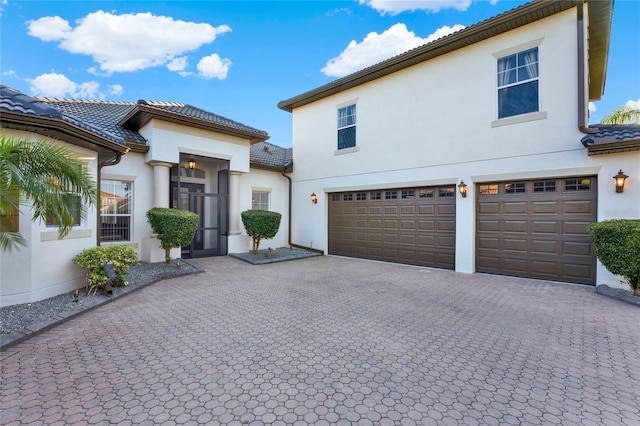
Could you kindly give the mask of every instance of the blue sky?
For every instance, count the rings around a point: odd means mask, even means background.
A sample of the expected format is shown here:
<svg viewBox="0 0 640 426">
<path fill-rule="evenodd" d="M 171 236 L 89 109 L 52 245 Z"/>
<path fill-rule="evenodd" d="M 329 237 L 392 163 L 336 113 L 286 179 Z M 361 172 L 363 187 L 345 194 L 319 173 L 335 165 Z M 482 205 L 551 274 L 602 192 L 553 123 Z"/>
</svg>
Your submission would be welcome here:
<svg viewBox="0 0 640 426">
<path fill-rule="evenodd" d="M 291 115 L 277 108 L 277 103 L 461 28 L 482 21 L 526 2 L 522 1 L 492 0 L 404 0 L 295 1 L 27 1 L 1 0 L 0 24 L 1 82 L 25 93 L 40 96 L 131 101 L 141 99 L 187 103 L 266 131 L 271 135 L 270 142 L 285 147 L 291 146 Z M 605 96 L 592 106 L 591 123 L 595 122 L 615 107 L 629 103 L 640 107 L 640 0 L 616 0 Z"/>
</svg>

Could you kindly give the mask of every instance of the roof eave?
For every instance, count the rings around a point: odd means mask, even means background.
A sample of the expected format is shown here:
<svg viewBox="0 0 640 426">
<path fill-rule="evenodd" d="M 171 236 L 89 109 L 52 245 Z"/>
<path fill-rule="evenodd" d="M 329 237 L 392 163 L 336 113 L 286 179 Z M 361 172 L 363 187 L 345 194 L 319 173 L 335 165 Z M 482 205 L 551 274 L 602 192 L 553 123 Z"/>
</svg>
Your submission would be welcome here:
<svg viewBox="0 0 640 426">
<path fill-rule="evenodd" d="M 256 132 L 245 131 L 227 126 L 215 124 L 207 121 L 161 109 L 150 107 L 152 106 L 138 104 L 124 117 L 120 120 L 119 125 L 125 128 L 137 131 L 149 122 L 154 118 L 174 123 L 216 132 L 238 137 L 249 139 L 251 144 L 269 139 L 269 135 Z"/>
<path fill-rule="evenodd" d="M 589 95 L 590 101 L 596 101 L 600 99 L 604 93 L 608 60 L 613 11 L 613 0 L 605 1 L 588 1 L 589 19 L 589 25 L 588 29 L 589 37 L 589 54 L 588 58 L 589 76 Z"/>
<path fill-rule="evenodd" d="M 57 118 L 53 117 L 34 116 L 16 113 L 7 111 L 3 111 L 0 117 L 0 121 L 4 127 L 36 133 L 44 136 L 62 140 L 69 143 L 99 152 L 111 151 L 115 154 L 124 154 L 130 150 L 126 145 L 117 143 Z"/>
</svg>

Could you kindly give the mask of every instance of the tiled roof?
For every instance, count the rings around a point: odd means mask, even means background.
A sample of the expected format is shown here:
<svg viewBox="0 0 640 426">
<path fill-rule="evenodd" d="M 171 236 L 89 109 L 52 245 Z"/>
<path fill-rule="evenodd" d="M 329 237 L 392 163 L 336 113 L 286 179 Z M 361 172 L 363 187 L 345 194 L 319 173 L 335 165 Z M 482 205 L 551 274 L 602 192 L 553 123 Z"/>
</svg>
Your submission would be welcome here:
<svg viewBox="0 0 640 426">
<path fill-rule="evenodd" d="M 56 98 L 40 98 L 41 101 L 53 107 L 61 110 L 76 117 L 84 122 L 100 128 L 117 135 L 123 139 L 146 145 L 146 140 L 137 132 L 123 128 L 118 123 L 121 119 L 135 107 L 135 103 L 129 102 L 116 102 L 92 100 L 60 99 Z"/>
<path fill-rule="evenodd" d="M 292 165 L 292 148 L 283 148 L 264 141 L 252 145 L 250 149 L 250 160 L 251 164 L 278 168 L 290 168 Z"/>
<path fill-rule="evenodd" d="M 139 104 L 146 105 L 178 114 L 208 122 L 243 131 L 247 131 L 262 134 L 267 138 L 269 134 L 265 131 L 257 129 L 227 118 L 190 105 L 181 103 L 150 101 L 138 101 Z"/>
<path fill-rule="evenodd" d="M 107 129 L 95 125 L 62 109 L 44 102 L 43 100 L 26 95 L 8 86 L 0 85 L 0 111 L 4 111 L 29 116 L 55 119 L 92 133 L 103 138 L 119 144 L 124 144 L 125 142 L 123 138 Z"/>
<path fill-rule="evenodd" d="M 619 124 L 605 125 L 597 124 L 589 127 L 597 130 L 596 133 L 586 135 L 581 140 L 582 144 L 589 149 L 590 155 L 635 150 L 640 150 L 640 124 Z"/>
</svg>

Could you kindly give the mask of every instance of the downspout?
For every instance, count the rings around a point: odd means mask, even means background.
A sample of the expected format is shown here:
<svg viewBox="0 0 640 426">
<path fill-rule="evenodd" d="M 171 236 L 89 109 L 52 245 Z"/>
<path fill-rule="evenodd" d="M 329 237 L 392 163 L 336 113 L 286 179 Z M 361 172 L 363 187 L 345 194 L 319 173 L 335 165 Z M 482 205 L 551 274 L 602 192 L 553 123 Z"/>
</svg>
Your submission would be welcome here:
<svg viewBox="0 0 640 426">
<path fill-rule="evenodd" d="M 116 153 L 116 156 L 113 160 L 101 163 L 98 164 L 97 183 L 97 198 L 96 221 L 96 245 L 100 247 L 100 239 L 101 219 L 100 215 L 101 195 L 101 189 L 100 191 L 101 183 L 101 171 L 103 167 L 116 165 L 121 162 L 122 154 L 120 153 Z"/>
<path fill-rule="evenodd" d="M 292 223 L 292 181 L 290 177 L 285 174 L 286 167 L 282 167 L 281 172 L 282 176 L 288 180 L 288 242 L 288 246 L 296 248 L 318 253 L 323 254 L 325 253 L 321 250 L 312 248 L 292 243 L 291 237 Z"/>
<path fill-rule="evenodd" d="M 588 124 L 587 114 L 588 110 L 588 105 L 586 97 L 585 71 L 586 67 L 585 52 L 584 14 L 584 0 L 577 0 L 577 25 L 578 63 L 577 67 L 578 81 L 578 127 L 581 132 L 587 134 L 594 134 L 598 132 L 599 128 L 590 128 Z"/>
</svg>

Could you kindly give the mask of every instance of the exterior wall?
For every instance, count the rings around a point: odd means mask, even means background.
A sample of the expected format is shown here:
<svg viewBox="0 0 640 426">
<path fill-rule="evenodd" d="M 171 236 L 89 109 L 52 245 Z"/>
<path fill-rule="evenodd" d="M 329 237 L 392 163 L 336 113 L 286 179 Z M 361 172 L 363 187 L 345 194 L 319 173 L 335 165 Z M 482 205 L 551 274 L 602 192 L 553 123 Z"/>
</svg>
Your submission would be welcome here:
<svg viewBox="0 0 640 426">
<path fill-rule="evenodd" d="M 640 153 L 588 157 L 580 141 L 582 136 L 577 127 L 577 46 L 575 9 L 545 19 L 301 107 L 293 110 L 293 140 L 295 169 L 293 176 L 292 242 L 327 251 L 327 193 L 347 190 L 457 184 L 462 178 L 469 186 L 469 196 L 463 199 L 457 194 L 456 271 L 471 273 L 475 271 L 475 196 L 474 183 L 500 180 L 589 175 L 597 175 L 599 179 L 599 220 L 622 213 L 629 217 L 640 217 L 637 193 L 638 180 L 628 180 L 626 193 L 614 194 L 611 177 L 622 167 L 628 175 L 637 179 Z M 539 84 L 540 112 L 497 121 L 497 58 L 535 46 L 539 46 Z M 356 102 L 356 148 L 337 151 L 337 109 Z M 598 283 L 612 284 L 599 267 Z M 312 191 L 319 195 L 318 205 L 312 204 L 308 198 Z M 619 211 L 608 214 L 612 205 Z"/>
<path fill-rule="evenodd" d="M 250 144 L 248 139 L 231 136 L 178 124 L 166 122 L 155 119 L 152 120 L 140 130 L 140 134 L 150 142 L 150 149 L 145 157 L 145 161 L 159 161 L 177 164 L 179 160 L 179 154 L 184 153 L 206 157 L 230 160 L 230 170 L 242 172 L 249 172 L 249 150 Z"/>
<path fill-rule="evenodd" d="M 32 222 L 30 209 L 22 207 L 20 218 L 20 232 L 27 241 L 28 245 L 10 253 L 0 252 L 0 306 L 6 306 L 37 301 L 70 291 L 85 285 L 86 279 L 86 272 L 74 264 L 71 259 L 82 250 L 96 245 L 97 227 L 95 209 L 90 209 L 81 226 L 75 227 L 62 241 L 58 237 L 57 228 L 48 227 L 41 221 Z M 95 178 L 97 171 L 96 152 L 58 141 L 62 145 L 72 150 L 87 161 L 87 166 Z M 3 129 L 5 135 L 28 140 L 43 140 L 40 135 Z"/>
<path fill-rule="evenodd" d="M 282 216 L 279 231 L 273 239 L 260 241 L 260 249 L 273 248 L 288 247 L 289 207 L 289 184 L 287 179 L 278 171 L 274 171 L 251 168 L 250 173 L 241 175 L 240 180 L 240 212 L 252 209 L 252 190 L 270 192 L 270 211 L 279 212 Z M 240 253 L 249 251 L 252 247 L 252 241 L 246 232 L 240 220 L 241 236 L 234 241 L 234 245 L 229 247 L 229 253 Z"/>
</svg>

